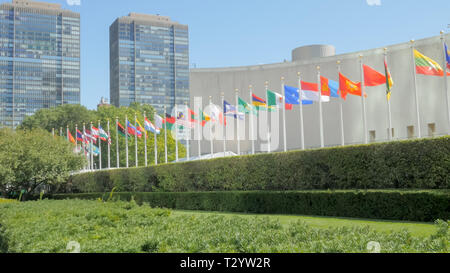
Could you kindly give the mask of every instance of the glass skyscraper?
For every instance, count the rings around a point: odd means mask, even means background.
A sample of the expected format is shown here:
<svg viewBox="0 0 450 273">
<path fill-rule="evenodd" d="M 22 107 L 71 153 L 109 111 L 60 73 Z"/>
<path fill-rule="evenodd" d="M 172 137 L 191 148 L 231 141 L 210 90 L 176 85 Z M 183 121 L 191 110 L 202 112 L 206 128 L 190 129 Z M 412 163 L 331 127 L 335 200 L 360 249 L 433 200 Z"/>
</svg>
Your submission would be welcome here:
<svg viewBox="0 0 450 273">
<path fill-rule="evenodd" d="M 165 105 L 170 112 L 175 104 L 182 105 L 189 102 L 189 41 L 188 26 L 171 21 L 169 17 L 154 15 L 145 15 L 132 13 L 128 16 L 119 18 L 110 26 L 110 95 L 111 103 L 116 106 L 129 106 L 132 102 L 137 102 L 152 105 L 160 114 L 164 109 Z"/>
<path fill-rule="evenodd" d="M 53 107 L 65 104 L 80 104 L 80 17 L 78 13 L 62 10 L 60 5 L 26 0 L 13 0 L 12 3 L 5 3 L 0 5 L 0 127 L 17 127 L 27 115 L 31 115 L 40 109 Z"/>
</svg>

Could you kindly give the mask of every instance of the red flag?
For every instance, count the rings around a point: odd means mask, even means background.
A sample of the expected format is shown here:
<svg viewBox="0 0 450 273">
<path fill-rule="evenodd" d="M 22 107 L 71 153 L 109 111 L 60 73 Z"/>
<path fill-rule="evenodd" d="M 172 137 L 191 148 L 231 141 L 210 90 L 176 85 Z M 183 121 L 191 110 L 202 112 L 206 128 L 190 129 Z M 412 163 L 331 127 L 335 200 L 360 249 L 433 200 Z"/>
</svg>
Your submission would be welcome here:
<svg viewBox="0 0 450 273">
<path fill-rule="evenodd" d="M 356 82 L 356 83 L 350 80 L 344 76 L 340 73 L 339 74 L 339 83 L 341 95 L 344 100 L 346 99 L 348 93 L 354 95 L 358 96 L 362 96 L 362 85 L 360 82 Z"/>
<path fill-rule="evenodd" d="M 293 110 L 293 105 L 291 104 L 286 104 L 288 103 L 285 104 L 286 110 Z"/>
<path fill-rule="evenodd" d="M 386 83 L 386 76 L 382 74 L 370 67 L 366 65 L 363 65 L 364 73 L 365 86 L 374 86 L 385 85 Z"/>
</svg>

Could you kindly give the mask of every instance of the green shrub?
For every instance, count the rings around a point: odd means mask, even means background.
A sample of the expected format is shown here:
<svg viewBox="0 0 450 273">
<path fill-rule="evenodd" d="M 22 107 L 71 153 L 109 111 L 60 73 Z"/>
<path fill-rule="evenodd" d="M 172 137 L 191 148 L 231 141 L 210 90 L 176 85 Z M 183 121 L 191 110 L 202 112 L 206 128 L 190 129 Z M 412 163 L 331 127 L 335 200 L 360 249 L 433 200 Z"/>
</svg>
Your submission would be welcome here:
<svg viewBox="0 0 450 273">
<path fill-rule="evenodd" d="M 147 203 L 154 207 L 161 207 L 173 209 L 255 213 L 276 214 L 290 214 L 343 217 L 417 221 L 431 222 L 437 219 L 450 219 L 450 192 L 446 190 L 434 191 L 418 191 L 380 190 L 358 191 L 298 191 L 274 192 L 270 191 L 220 192 L 148 193 L 115 193 L 115 196 L 121 200 L 134 200 L 139 203 Z M 97 199 L 104 194 L 62 194 L 50 196 L 51 198 L 58 199 L 74 198 L 83 199 Z"/>
<path fill-rule="evenodd" d="M 144 168 L 120 169 L 75 175 L 70 180 L 64 192 L 74 193 L 105 192 L 117 187 L 118 191 L 161 192 L 230 191 L 255 190 L 269 190 L 274 191 L 291 190 L 362 189 L 450 189 L 450 137 L 427 139 L 325 149 L 235 157 L 155 166 Z"/>
</svg>

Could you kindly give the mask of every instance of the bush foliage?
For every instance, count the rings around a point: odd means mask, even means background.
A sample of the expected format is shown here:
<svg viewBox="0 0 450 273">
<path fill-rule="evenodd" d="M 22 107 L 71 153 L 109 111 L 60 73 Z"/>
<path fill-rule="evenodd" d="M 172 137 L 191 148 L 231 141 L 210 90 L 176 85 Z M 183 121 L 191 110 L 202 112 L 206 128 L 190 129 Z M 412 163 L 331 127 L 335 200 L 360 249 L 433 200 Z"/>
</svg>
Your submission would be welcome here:
<svg viewBox="0 0 450 273">
<path fill-rule="evenodd" d="M 139 203 L 147 203 L 154 207 L 162 207 L 181 210 L 198 210 L 232 212 L 279 214 L 291 214 L 344 217 L 401 220 L 430 222 L 439 219 L 450 220 L 450 192 L 446 190 L 434 191 L 394 191 L 380 190 L 360 191 L 353 190 L 349 191 L 320 191 L 274 192 L 268 191 L 222 192 L 154 193 L 116 193 L 116 198 L 123 200 L 135 200 Z M 107 198 L 108 193 L 102 194 L 91 193 L 93 194 L 64 194 L 51 196 L 51 198 L 58 199 L 74 198 L 87 199 Z"/>
<path fill-rule="evenodd" d="M 363 189 L 450 189 L 450 137 L 344 147 L 282 153 L 265 154 L 163 165 L 134 169 L 119 169 L 93 173 L 87 173 L 71 177 L 65 191 L 78 193 L 110 191 L 114 186 L 119 191 L 128 191 L 151 192 L 157 191 L 168 192 L 223 191 L 261 190 L 278 191 L 286 190 Z"/>
</svg>

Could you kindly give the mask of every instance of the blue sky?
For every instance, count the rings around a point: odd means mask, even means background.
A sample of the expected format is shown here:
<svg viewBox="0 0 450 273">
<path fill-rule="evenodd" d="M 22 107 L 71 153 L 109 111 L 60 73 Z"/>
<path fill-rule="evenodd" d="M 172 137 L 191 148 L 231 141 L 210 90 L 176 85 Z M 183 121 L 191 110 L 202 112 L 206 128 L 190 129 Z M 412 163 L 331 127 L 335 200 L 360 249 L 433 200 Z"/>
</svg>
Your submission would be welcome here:
<svg viewBox="0 0 450 273">
<path fill-rule="evenodd" d="M 449 0 L 312 0 L 308 1 L 292 0 L 130 0 L 46 0 L 49 2 L 61 4 L 66 8 L 80 13 L 82 22 L 81 35 L 82 50 L 81 81 L 81 103 L 89 108 L 94 108 L 102 96 L 109 98 L 109 26 L 117 17 L 124 16 L 131 12 L 165 15 L 190 27 L 190 63 L 200 67 L 236 66 L 280 62 L 291 59 L 291 50 L 299 46 L 311 44 L 331 44 L 335 46 L 338 54 L 373 48 L 438 35 L 440 30 L 450 31 Z M 81 5 L 70 5 L 66 3 L 79 1 Z"/>
</svg>

